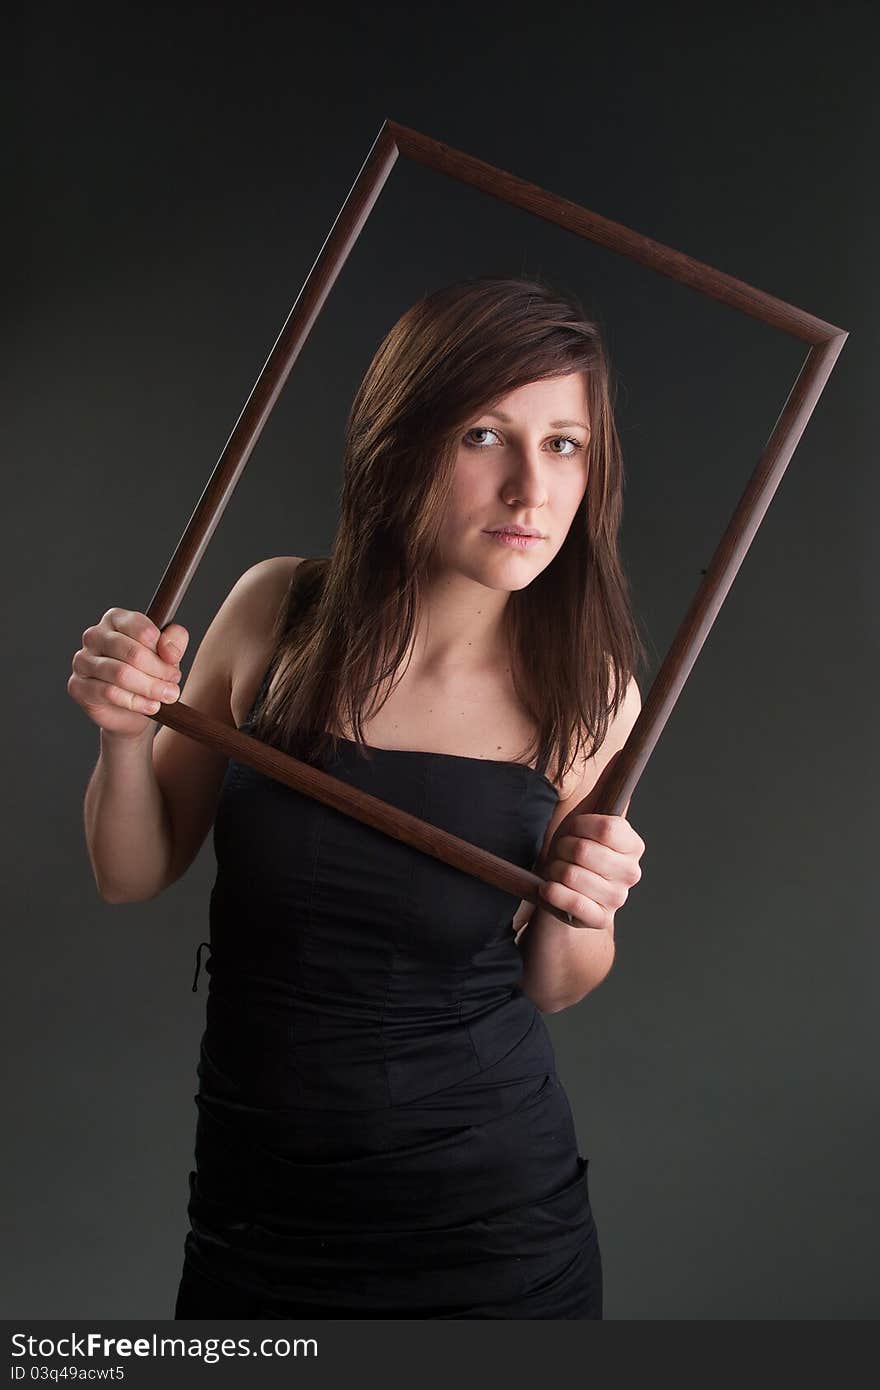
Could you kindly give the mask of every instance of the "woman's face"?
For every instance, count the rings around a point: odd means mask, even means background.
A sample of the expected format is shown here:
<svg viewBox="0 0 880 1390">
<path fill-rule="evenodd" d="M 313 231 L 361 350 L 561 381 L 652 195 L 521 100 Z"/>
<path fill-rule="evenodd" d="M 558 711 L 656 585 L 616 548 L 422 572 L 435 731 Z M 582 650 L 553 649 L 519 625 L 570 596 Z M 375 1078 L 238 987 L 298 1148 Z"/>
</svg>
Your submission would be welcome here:
<svg viewBox="0 0 880 1390">
<path fill-rule="evenodd" d="M 582 372 L 522 385 L 467 422 L 460 434 L 451 495 L 438 538 L 437 559 L 440 567 L 456 570 L 489 587 L 513 591 L 524 587 L 551 562 L 563 543 L 585 492 L 588 472 L 586 448 L 590 433 L 586 386 Z M 494 532 L 499 528 L 519 526 L 539 532 L 539 538 L 528 541 L 503 541 Z"/>
</svg>

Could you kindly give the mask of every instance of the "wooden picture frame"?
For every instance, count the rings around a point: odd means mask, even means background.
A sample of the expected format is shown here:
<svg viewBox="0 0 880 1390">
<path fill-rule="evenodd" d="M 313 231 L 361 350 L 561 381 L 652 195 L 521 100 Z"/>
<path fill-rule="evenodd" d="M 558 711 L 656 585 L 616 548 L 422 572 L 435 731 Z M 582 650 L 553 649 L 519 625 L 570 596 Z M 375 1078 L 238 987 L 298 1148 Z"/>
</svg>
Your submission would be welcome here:
<svg viewBox="0 0 880 1390">
<path fill-rule="evenodd" d="M 470 185 L 614 251 L 809 344 L 808 352 L 759 460 L 673 640 L 624 747 L 607 768 L 591 798 L 594 812 L 617 815 L 626 807 L 752 541 L 847 338 L 847 332 L 735 278 L 547 190 L 405 126 L 385 120 L 337 216 L 247 400 L 145 613 L 161 629 L 172 621 L 254 447 L 328 295 L 400 155 Z M 431 855 L 533 903 L 570 925 L 572 918 L 539 898 L 540 877 L 180 703 L 164 705 L 152 718 Z"/>
</svg>

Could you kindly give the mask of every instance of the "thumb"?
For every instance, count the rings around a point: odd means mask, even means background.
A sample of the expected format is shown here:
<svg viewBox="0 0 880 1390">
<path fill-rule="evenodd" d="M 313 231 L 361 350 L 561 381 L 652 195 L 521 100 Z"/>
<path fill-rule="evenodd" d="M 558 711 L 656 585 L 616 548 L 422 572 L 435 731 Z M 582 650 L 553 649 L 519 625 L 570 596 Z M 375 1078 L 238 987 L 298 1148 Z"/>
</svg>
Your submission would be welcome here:
<svg viewBox="0 0 880 1390">
<path fill-rule="evenodd" d="M 165 660 L 178 664 L 184 653 L 189 640 L 189 634 L 186 628 L 180 624 L 171 622 L 162 630 L 157 647 L 158 654 Z"/>
</svg>

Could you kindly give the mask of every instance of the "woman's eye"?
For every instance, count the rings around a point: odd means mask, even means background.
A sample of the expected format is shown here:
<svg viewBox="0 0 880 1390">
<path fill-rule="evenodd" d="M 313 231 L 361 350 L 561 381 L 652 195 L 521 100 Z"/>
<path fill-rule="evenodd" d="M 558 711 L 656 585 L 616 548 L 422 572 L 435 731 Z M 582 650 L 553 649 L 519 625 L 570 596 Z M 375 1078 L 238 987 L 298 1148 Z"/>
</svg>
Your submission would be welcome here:
<svg viewBox="0 0 880 1390">
<path fill-rule="evenodd" d="M 493 434 L 496 432 L 487 427 L 474 427 L 468 431 L 468 435 L 479 434 Z M 479 444 L 477 447 L 481 447 Z"/>
<path fill-rule="evenodd" d="M 555 450 L 551 451 L 558 453 L 560 457 L 571 457 L 584 447 L 579 440 L 565 436 L 558 436 L 553 438 L 553 442 L 561 442 L 566 443 L 572 447 L 565 453 Z M 481 434 L 485 435 L 488 434 L 497 436 L 497 432 L 489 427 L 474 427 L 468 431 L 468 435 Z M 480 448 L 485 447 L 480 443 L 474 443 L 472 447 Z"/>
<path fill-rule="evenodd" d="M 560 456 L 567 457 L 571 457 L 583 447 L 579 441 L 570 437 L 560 436 L 557 439 L 572 446 L 569 452 Z"/>
</svg>

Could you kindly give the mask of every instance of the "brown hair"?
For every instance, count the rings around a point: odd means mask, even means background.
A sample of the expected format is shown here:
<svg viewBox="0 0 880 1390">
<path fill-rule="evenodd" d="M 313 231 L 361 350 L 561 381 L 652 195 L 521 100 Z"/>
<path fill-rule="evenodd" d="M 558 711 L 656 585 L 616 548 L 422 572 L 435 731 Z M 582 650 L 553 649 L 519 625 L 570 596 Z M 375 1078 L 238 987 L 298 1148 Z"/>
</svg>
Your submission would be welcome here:
<svg viewBox="0 0 880 1390">
<path fill-rule="evenodd" d="M 537 727 L 526 758 L 538 753 L 540 766 L 556 754 L 555 781 L 560 784 L 580 751 L 597 752 L 639 662 L 645 660 L 618 551 L 624 481 L 622 454 L 613 414 L 609 366 L 599 327 L 586 316 L 578 300 L 535 278 L 489 275 L 453 283 L 422 298 L 403 314 L 380 344 L 354 397 L 346 427 L 340 516 L 331 556 L 305 560 L 296 567 L 274 626 L 272 670 L 279 671 L 274 690 L 254 711 L 252 734 L 308 762 L 336 743 L 329 729 L 350 729 L 363 750 L 363 718 L 375 714 L 382 684 L 393 681 L 413 640 L 424 578 L 452 481 L 461 430 L 468 421 L 523 384 L 580 371 L 585 374 L 591 431 L 587 447 L 588 477 L 585 495 L 558 554 L 529 585 L 510 593 L 503 616 L 516 693 Z"/>
</svg>

